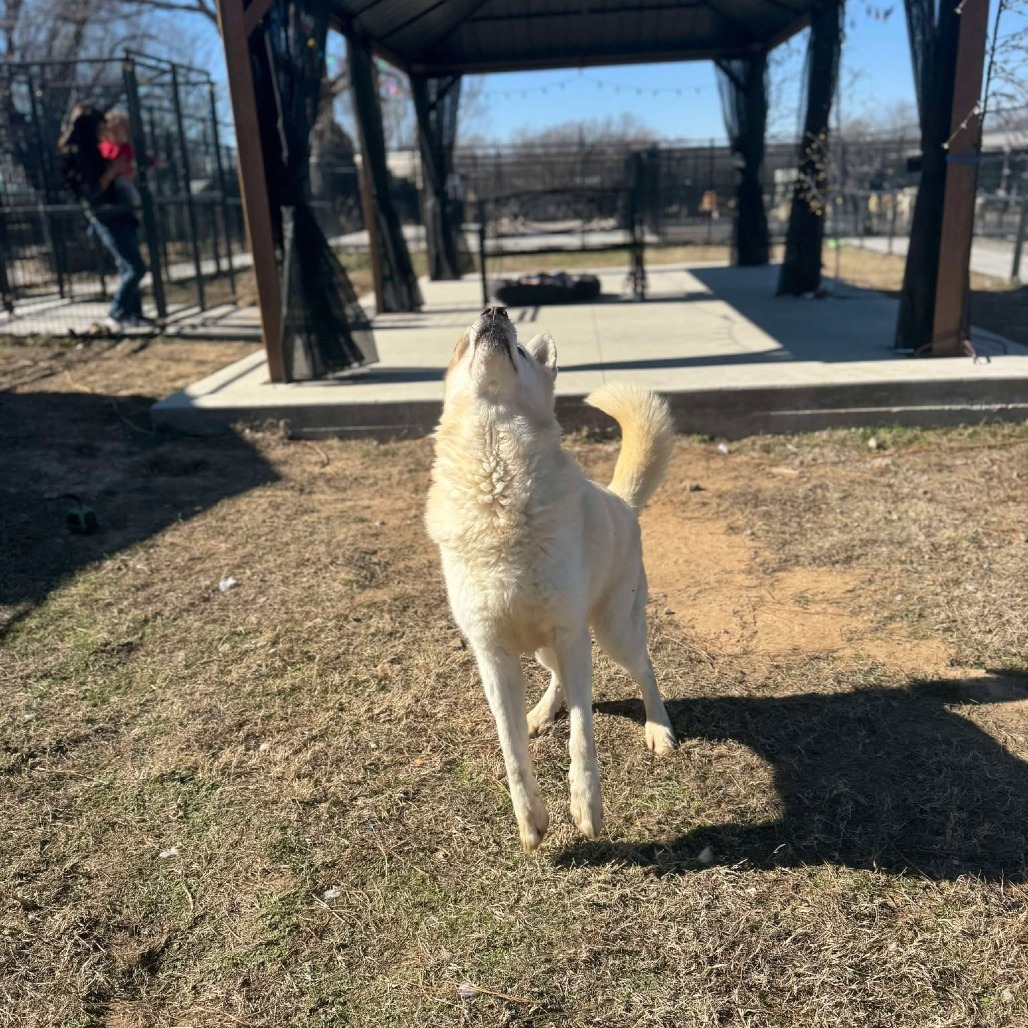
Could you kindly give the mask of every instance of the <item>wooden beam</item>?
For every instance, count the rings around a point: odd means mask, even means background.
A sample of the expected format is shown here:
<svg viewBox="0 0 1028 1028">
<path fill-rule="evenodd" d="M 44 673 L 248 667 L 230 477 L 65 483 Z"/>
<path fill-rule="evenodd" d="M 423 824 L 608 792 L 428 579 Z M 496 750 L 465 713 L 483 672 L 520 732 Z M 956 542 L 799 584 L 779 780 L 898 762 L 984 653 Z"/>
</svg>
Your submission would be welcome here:
<svg viewBox="0 0 1028 1028">
<path fill-rule="evenodd" d="M 968 282 L 973 235 L 978 163 L 980 156 L 982 118 L 979 110 L 988 28 L 989 0 L 964 0 L 960 7 L 960 22 L 946 174 L 931 352 L 933 356 L 954 356 L 966 353 L 968 341 L 965 329 Z"/>
<path fill-rule="evenodd" d="M 226 60 L 227 76 L 236 132 L 238 170 L 244 217 L 252 258 L 257 288 L 262 337 L 266 352 L 271 382 L 288 381 L 284 358 L 282 332 L 282 301 L 275 251 L 270 202 L 266 179 L 250 57 L 243 0 L 216 0 Z"/>
</svg>

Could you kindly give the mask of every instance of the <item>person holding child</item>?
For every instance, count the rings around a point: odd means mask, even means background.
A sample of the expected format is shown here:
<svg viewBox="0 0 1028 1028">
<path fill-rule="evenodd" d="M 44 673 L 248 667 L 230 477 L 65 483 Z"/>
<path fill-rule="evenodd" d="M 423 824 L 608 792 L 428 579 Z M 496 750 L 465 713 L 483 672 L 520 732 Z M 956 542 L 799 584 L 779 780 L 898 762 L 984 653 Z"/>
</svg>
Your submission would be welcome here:
<svg viewBox="0 0 1028 1028">
<path fill-rule="evenodd" d="M 59 145 L 65 179 L 69 188 L 82 205 L 92 232 L 113 256 L 119 276 L 119 283 L 112 297 L 109 314 L 102 327 L 115 334 L 126 327 L 151 327 L 155 322 L 143 316 L 140 283 L 147 270 L 140 251 L 138 236 L 138 221 L 134 209 L 137 196 L 132 180 L 135 167 L 124 116 L 113 115 L 110 126 L 103 112 L 91 106 L 79 105 L 72 111 L 69 129 L 62 135 Z"/>
</svg>

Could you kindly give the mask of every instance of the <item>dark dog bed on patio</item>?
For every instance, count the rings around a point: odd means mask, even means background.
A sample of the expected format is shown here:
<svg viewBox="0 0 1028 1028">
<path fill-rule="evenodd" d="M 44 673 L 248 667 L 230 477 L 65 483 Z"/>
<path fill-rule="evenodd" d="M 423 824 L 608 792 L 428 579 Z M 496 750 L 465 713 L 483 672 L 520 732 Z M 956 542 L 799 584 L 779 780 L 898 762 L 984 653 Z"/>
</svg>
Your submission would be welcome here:
<svg viewBox="0 0 1028 1028">
<path fill-rule="evenodd" d="M 599 296 L 601 289 L 599 278 L 594 275 L 579 275 L 539 273 L 518 278 L 494 280 L 490 286 L 491 295 L 506 306 L 514 307 L 588 302 Z"/>
</svg>

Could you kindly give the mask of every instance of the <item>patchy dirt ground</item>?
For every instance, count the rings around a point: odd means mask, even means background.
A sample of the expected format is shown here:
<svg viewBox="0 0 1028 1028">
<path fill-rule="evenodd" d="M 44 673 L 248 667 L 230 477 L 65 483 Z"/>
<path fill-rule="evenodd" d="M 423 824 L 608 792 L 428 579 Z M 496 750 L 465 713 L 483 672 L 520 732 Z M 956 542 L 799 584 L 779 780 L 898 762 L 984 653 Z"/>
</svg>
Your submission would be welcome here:
<svg viewBox="0 0 1028 1028">
<path fill-rule="evenodd" d="M 1028 1019 L 1028 497 L 1028 425 L 919 434 L 854 432 L 740 441 L 725 456 L 712 441 L 682 438 L 670 474 L 644 517 L 653 655 L 681 747 L 657 761 L 643 747 L 640 704 L 630 683 L 601 655 L 595 663 L 596 728 L 608 822 L 602 841 L 584 843 L 566 814 L 566 720 L 532 745 L 553 828 L 538 857 L 520 854 L 493 729 L 472 663 L 449 619 L 440 575 L 420 522 L 431 444 L 302 443 L 264 432 L 206 441 L 153 435 L 146 420 L 147 400 L 226 362 L 223 344 L 164 344 L 138 352 L 22 353 L 1 406 L 0 684 L 6 700 L 0 731 L 0 1023 L 29 1026 L 607 1025 L 814 1026 L 1022 1026 Z M 608 479 L 618 447 L 609 441 L 574 438 L 568 443 L 593 476 Z M 95 506 L 102 531 L 78 537 L 64 527 L 69 491 Z"/>
</svg>

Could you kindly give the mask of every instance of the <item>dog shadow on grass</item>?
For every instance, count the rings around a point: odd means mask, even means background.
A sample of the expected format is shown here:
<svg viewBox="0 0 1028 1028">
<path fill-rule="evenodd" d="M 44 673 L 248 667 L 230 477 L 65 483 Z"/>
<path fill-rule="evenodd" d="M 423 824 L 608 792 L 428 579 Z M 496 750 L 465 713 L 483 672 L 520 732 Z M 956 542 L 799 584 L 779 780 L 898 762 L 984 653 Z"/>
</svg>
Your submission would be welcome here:
<svg viewBox="0 0 1028 1028">
<path fill-rule="evenodd" d="M 1028 876 L 1028 763 L 1012 755 L 992 737 L 958 712 L 961 707 L 1028 699 L 1028 684 L 1012 676 L 997 673 L 972 681 L 923 681 L 904 689 L 871 689 L 833 695 L 810 694 L 780 698 L 734 697 L 671 701 L 666 705 L 680 740 L 735 741 L 750 748 L 771 766 L 780 802 L 781 818 L 770 822 L 706 824 L 672 839 L 632 843 L 584 842 L 571 846 L 556 858 L 563 864 L 631 863 L 648 867 L 658 874 L 697 872 L 707 863 L 767 868 L 827 863 L 944 880 L 970 874 L 987 879 L 1025 880 Z M 640 701 L 597 703 L 596 712 L 644 721 Z M 1012 734 L 1028 731 L 1027 716 L 1009 722 Z"/>
</svg>

